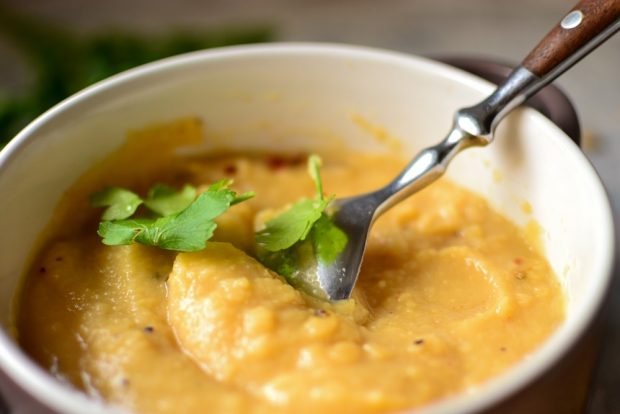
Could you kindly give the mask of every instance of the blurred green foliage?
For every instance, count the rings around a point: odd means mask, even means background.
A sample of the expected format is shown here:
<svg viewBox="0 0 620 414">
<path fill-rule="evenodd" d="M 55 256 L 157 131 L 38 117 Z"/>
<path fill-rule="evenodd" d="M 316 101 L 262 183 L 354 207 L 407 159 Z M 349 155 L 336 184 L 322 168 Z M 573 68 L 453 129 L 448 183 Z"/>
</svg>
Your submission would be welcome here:
<svg viewBox="0 0 620 414">
<path fill-rule="evenodd" d="M 114 30 L 88 35 L 78 34 L 60 26 L 31 16 L 23 15 L 0 3 L 0 36 L 8 40 L 22 53 L 34 70 L 35 78 L 29 90 L 18 96 L 9 96 L 6 91 L 0 91 L 0 147 L 6 144 L 20 129 L 37 116 L 61 100 L 91 84 L 117 73 L 148 62 L 182 53 L 208 48 L 247 43 L 267 42 L 273 39 L 273 30 L 266 26 L 242 26 L 199 32 L 178 30 L 161 36 L 148 36 Z"/>
</svg>

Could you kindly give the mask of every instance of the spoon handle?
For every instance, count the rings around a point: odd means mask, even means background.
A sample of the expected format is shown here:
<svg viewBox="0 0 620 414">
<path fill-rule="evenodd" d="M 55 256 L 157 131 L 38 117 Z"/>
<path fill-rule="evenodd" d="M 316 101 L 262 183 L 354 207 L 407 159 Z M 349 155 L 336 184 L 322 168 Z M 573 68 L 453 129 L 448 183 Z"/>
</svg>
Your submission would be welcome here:
<svg viewBox="0 0 620 414">
<path fill-rule="evenodd" d="M 620 0 L 582 0 L 551 30 L 510 75 L 494 92 L 481 102 L 471 107 L 461 109 L 456 113 L 452 129 L 443 141 L 420 152 L 397 178 L 385 187 L 373 193 L 373 220 L 395 204 L 429 184 L 441 176 L 454 156 L 462 150 L 469 147 L 486 145 L 492 141 L 495 128 L 504 116 L 567 70 L 620 29 Z"/>
<path fill-rule="evenodd" d="M 335 223 L 349 236 L 349 243 L 331 265 L 319 265 L 317 273 L 319 285 L 329 299 L 336 300 L 349 298 L 359 273 L 368 233 L 373 221 L 395 204 L 433 182 L 443 174 L 451 160 L 463 149 L 473 146 L 485 146 L 493 140 L 493 132 L 499 121 L 509 112 L 573 65 L 620 29 L 620 0 L 582 0 L 533 50 L 526 58 L 493 93 L 476 105 L 457 111 L 452 128 L 441 143 L 422 150 L 395 179 L 384 187 L 373 192 L 335 201 L 333 207 Z"/>
<path fill-rule="evenodd" d="M 484 139 L 476 145 L 483 145 L 491 141 L 494 129 L 504 116 L 566 71 L 605 41 L 620 30 L 620 0 L 582 0 L 547 34 L 510 75 L 491 95 L 478 104 L 458 111 L 454 126 L 458 126 L 468 133 Z"/>
<path fill-rule="evenodd" d="M 540 78 L 545 77 L 565 61 L 570 60 L 572 56 L 608 27 L 612 25 L 620 16 L 620 0 L 582 0 L 547 34 L 522 62 L 522 66 Z M 579 58 L 583 57 L 582 53 Z"/>
</svg>

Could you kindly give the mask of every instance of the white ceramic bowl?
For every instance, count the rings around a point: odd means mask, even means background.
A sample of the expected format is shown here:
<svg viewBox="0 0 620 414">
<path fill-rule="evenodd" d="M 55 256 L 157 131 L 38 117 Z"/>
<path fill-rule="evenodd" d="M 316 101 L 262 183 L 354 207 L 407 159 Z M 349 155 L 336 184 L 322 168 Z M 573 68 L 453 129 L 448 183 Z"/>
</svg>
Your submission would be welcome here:
<svg viewBox="0 0 620 414">
<path fill-rule="evenodd" d="M 50 217 L 53 208 L 63 193 L 88 167 L 122 144 L 127 130 L 190 115 L 202 117 L 209 133 L 228 147 L 272 150 L 316 148 L 338 138 L 355 149 L 382 150 L 376 140 L 352 122 L 352 115 L 362 116 L 402 139 L 408 156 L 444 137 L 456 108 L 477 102 L 492 90 L 491 84 L 453 68 L 424 59 L 396 53 L 349 46 L 304 44 L 278 44 L 228 48 L 194 53 L 150 64 L 103 81 L 62 102 L 25 128 L 0 154 L 0 323 L 0 369 L 12 384 L 4 381 L 5 398 L 36 412 L 43 406 L 63 413 L 110 412 L 52 378 L 28 359 L 8 334 L 12 299 L 30 257 L 32 244 Z M 456 158 L 447 173 L 453 180 L 485 196 L 498 209 L 519 224 L 533 218 L 542 226 L 544 249 L 565 290 L 568 300 L 566 321 L 535 353 L 472 393 L 451 398 L 416 412 L 423 413 L 465 413 L 481 411 L 518 392 L 556 364 L 592 323 L 610 281 L 614 244 L 612 219 L 608 200 L 599 178 L 578 147 L 547 119 L 531 109 L 517 110 L 500 125 L 495 142 L 487 148 L 467 150 Z M 519 206 L 527 200 L 533 208 L 531 217 Z"/>
</svg>

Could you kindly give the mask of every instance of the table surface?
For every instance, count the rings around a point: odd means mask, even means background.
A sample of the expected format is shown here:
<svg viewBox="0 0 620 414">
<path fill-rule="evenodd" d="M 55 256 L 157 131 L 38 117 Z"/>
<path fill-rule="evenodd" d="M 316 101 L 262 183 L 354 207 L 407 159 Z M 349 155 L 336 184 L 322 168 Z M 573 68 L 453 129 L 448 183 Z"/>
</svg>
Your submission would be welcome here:
<svg viewBox="0 0 620 414">
<path fill-rule="evenodd" d="M 449 54 L 491 57 L 517 63 L 529 50 L 573 4 L 562 0 L 523 0 L 516 2 L 481 0 L 262 0 L 179 0 L 172 2 L 148 0 L 107 0 L 103 2 L 85 2 L 77 0 L 11 0 L 15 8 L 56 21 L 84 32 L 110 27 L 126 27 L 146 33 L 157 33 L 169 28 L 184 27 L 206 28 L 228 24 L 257 23 L 273 24 L 277 30 L 277 40 L 342 42 L 397 50 L 414 54 Z M 617 172 L 620 153 L 620 36 L 615 36 L 557 82 L 572 100 L 579 115 L 586 140 L 585 151 L 606 184 L 615 213 L 620 207 L 620 176 Z M 588 411 L 592 414 L 620 413 L 620 353 L 615 351 L 620 348 L 620 273 L 616 271 L 603 346 Z M 29 76 L 19 56 L 0 38 L 0 88 L 19 89 L 28 85 Z"/>
</svg>

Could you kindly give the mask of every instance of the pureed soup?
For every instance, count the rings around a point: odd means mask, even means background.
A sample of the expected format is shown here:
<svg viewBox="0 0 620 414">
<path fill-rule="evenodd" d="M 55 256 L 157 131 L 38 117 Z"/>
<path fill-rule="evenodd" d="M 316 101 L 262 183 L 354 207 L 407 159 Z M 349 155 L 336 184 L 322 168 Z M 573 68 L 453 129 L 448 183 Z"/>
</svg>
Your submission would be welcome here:
<svg viewBox="0 0 620 414">
<path fill-rule="evenodd" d="M 199 121 L 183 120 L 130 134 L 126 146 L 83 176 L 64 196 L 44 235 L 22 289 L 16 321 L 19 342 L 26 352 L 53 375 L 95 397 L 138 413 L 333 412 L 387 412 L 425 405 L 460 392 L 470 391 L 526 356 L 546 339 L 564 318 L 564 298 L 558 281 L 530 235 L 490 208 L 484 199 L 443 179 L 396 206 L 377 221 L 372 230 L 362 269 L 352 300 L 329 304 L 303 294 L 253 258 L 255 251 L 254 235 L 263 214 L 314 194 L 314 186 L 307 173 L 305 157 L 273 154 L 233 153 L 199 157 L 173 155 L 175 147 L 203 140 Z M 254 190 L 257 196 L 231 208 L 217 219 L 218 228 L 204 250 L 182 254 L 143 245 L 104 246 L 96 233 L 101 210 L 89 206 L 88 195 L 108 185 L 124 186 L 144 195 L 154 183 L 164 183 L 179 188 L 188 183 L 200 187 L 223 178 L 234 178 L 233 188 L 240 192 Z M 323 155 L 322 175 L 326 194 L 346 196 L 378 188 L 397 174 L 406 162 L 396 156 L 337 152 Z"/>
</svg>

